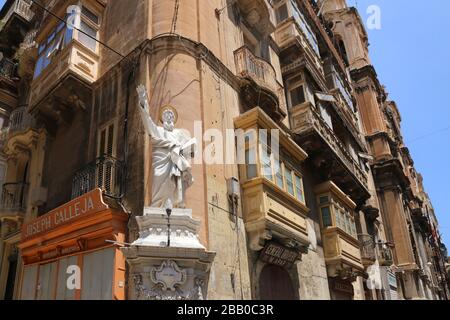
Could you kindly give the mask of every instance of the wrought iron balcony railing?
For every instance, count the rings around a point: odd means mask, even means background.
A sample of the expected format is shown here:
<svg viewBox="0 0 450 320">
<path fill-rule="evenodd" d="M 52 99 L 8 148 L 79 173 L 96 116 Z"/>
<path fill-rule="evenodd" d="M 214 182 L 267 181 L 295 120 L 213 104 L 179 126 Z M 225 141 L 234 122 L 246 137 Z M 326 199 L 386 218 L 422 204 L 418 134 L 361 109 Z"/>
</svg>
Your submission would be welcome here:
<svg viewBox="0 0 450 320">
<path fill-rule="evenodd" d="M 358 237 L 360 242 L 361 256 L 363 260 L 372 262 L 376 260 L 376 250 L 374 238 L 373 236 L 365 234 L 359 234 Z"/>
<path fill-rule="evenodd" d="M 17 65 L 16 63 L 11 60 L 7 58 L 4 58 L 0 60 L 0 76 L 3 77 L 10 79 L 16 77 Z"/>
<path fill-rule="evenodd" d="M 19 132 L 24 131 L 35 126 L 35 119 L 27 112 L 27 108 L 28 107 L 24 106 L 22 107 L 17 108 L 11 112 L 10 119 L 10 127 L 9 131 L 11 135 L 12 134 Z"/>
<path fill-rule="evenodd" d="M 381 266 L 392 266 L 394 262 L 392 249 L 387 244 L 383 243 L 378 243 L 378 259 Z"/>
<path fill-rule="evenodd" d="M 105 195 L 114 198 L 120 198 L 122 195 L 122 183 L 124 171 L 124 166 L 122 162 L 112 157 L 105 155 L 97 159 L 76 173 L 73 179 L 72 188 L 72 200 L 78 197 L 99 187 Z"/>
<path fill-rule="evenodd" d="M 26 200 L 28 193 L 28 184 L 24 183 L 7 183 L 3 185 L 2 194 L 0 205 L 0 209 L 3 211 L 16 212 L 23 212 L 26 208 Z"/>
</svg>

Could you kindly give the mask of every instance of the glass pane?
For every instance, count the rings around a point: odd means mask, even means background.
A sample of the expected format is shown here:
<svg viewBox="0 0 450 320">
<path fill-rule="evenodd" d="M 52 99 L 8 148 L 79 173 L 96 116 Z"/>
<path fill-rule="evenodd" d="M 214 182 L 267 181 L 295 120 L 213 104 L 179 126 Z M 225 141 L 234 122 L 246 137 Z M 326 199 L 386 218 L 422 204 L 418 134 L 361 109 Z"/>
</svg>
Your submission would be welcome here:
<svg viewBox="0 0 450 320">
<path fill-rule="evenodd" d="M 38 60 L 35 67 L 34 78 L 38 77 L 41 73 L 43 71 L 43 67 L 44 61 L 45 60 L 44 56 L 40 56 Z"/>
<path fill-rule="evenodd" d="M 99 17 L 91 11 L 85 7 L 83 5 L 82 8 L 82 14 L 90 20 L 96 24 L 99 24 Z"/>
<path fill-rule="evenodd" d="M 261 153 L 262 173 L 263 176 L 267 179 L 271 181 L 273 181 L 272 167 L 271 160 L 271 154 L 270 150 L 263 150 L 267 148 L 264 148 L 263 146 Z"/>
<path fill-rule="evenodd" d="M 84 45 L 93 51 L 96 51 L 97 45 L 97 43 L 95 39 L 97 38 L 97 32 L 96 30 L 92 28 L 83 21 L 81 21 L 80 28 L 84 33 L 80 32 L 78 34 L 78 40 Z"/>
<path fill-rule="evenodd" d="M 321 209 L 322 215 L 323 226 L 324 228 L 332 226 L 332 222 L 330 209 L 329 207 L 325 207 Z"/>
<path fill-rule="evenodd" d="M 300 86 L 296 88 L 290 91 L 290 92 L 292 107 L 294 107 L 303 103 L 306 101 L 303 86 Z"/>
<path fill-rule="evenodd" d="M 347 215 L 349 214 L 345 214 L 345 230 L 348 234 L 352 234 L 350 219 L 351 218 Z"/>
<path fill-rule="evenodd" d="M 299 201 L 303 203 L 304 203 L 303 186 L 303 182 L 301 178 L 297 175 L 295 175 L 295 180 L 296 196 Z"/>
<path fill-rule="evenodd" d="M 254 149 L 253 148 L 251 149 L 247 149 L 246 152 L 246 161 L 247 167 L 246 165 L 247 171 L 247 179 L 252 179 L 256 177 L 257 177 L 257 172 L 256 157 Z"/>
<path fill-rule="evenodd" d="M 274 166 L 276 177 L 276 183 L 279 188 L 284 189 L 284 184 L 282 172 L 282 169 L 280 161 L 278 159 L 276 160 L 275 161 Z"/>
<path fill-rule="evenodd" d="M 294 192 L 294 188 L 292 174 L 292 170 L 285 168 L 285 176 L 286 182 L 287 192 L 292 195 L 295 196 Z"/>
<path fill-rule="evenodd" d="M 320 204 L 324 204 L 329 202 L 329 200 L 328 196 L 321 196 L 319 200 Z"/>
<path fill-rule="evenodd" d="M 64 41 L 64 45 L 65 47 L 72 41 L 73 37 L 73 30 L 68 28 L 65 31 Z"/>
</svg>

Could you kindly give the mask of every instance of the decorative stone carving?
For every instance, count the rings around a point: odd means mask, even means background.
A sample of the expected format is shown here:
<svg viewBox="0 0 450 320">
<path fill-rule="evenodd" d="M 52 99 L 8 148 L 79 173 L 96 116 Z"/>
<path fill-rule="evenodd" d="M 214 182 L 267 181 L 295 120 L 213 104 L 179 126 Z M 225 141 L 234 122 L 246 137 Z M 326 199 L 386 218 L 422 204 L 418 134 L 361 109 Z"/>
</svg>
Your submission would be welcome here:
<svg viewBox="0 0 450 320">
<path fill-rule="evenodd" d="M 198 231 L 200 223 L 192 218 L 192 209 L 173 209 L 170 219 L 170 246 L 168 246 L 168 217 L 163 208 L 144 208 L 144 216 L 136 217 L 139 233 L 139 237 L 130 247 L 122 249 L 127 260 L 133 280 L 133 284 L 130 289 L 130 299 L 145 300 L 202 300 L 205 295 L 209 270 L 215 255 L 213 252 L 208 252 L 199 240 Z"/>
<path fill-rule="evenodd" d="M 176 291 L 176 287 L 181 285 L 186 282 L 186 272 L 180 269 L 174 261 L 164 261 L 160 267 L 152 270 L 151 276 L 151 280 L 156 284 L 160 286 L 165 290 Z"/>
</svg>

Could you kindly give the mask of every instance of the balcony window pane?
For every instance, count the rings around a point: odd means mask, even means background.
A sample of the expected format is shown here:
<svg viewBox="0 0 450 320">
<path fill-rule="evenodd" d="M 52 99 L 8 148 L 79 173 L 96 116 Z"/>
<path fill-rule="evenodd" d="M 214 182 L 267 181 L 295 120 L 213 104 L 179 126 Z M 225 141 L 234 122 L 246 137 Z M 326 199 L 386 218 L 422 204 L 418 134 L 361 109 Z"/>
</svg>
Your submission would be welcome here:
<svg viewBox="0 0 450 320">
<path fill-rule="evenodd" d="M 286 184 L 287 192 L 293 196 L 295 196 L 294 189 L 292 174 L 292 170 L 285 168 L 285 174 Z"/>
<path fill-rule="evenodd" d="M 303 85 L 296 88 L 291 90 L 290 91 L 291 103 L 291 107 L 294 107 L 303 103 L 306 101 Z"/>
<path fill-rule="evenodd" d="M 262 170 L 262 175 L 267 179 L 271 181 L 273 181 L 272 165 L 271 160 L 271 151 L 266 148 L 268 147 L 263 147 L 262 150 L 261 154 Z"/>
<path fill-rule="evenodd" d="M 276 12 L 277 18 L 277 22 L 278 24 L 284 21 L 288 18 L 288 10 L 286 2 L 285 4 L 284 4 L 277 8 Z"/>
<path fill-rule="evenodd" d="M 97 31 L 91 27 L 86 23 L 82 21 L 81 20 L 80 29 L 85 33 L 79 32 L 78 36 L 78 40 L 85 46 L 93 51 L 96 51 L 97 45 L 97 43 L 95 39 L 97 38 Z"/>
<path fill-rule="evenodd" d="M 334 210 L 335 214 L 336 226 L 340 228 L 341 226 L 341 217 L 339 208 L 335 207 Z"/>
<path fill-rule="evenodd" d="M 97 24 L 99 24 L 99 17 L 94 13 L 85 7 L 83 5 L 82 9 L 82 13 L 83 15 L 94 23 Z"/>
<path fill-rule="evenodd" d="M 331 227 L 332 225 L 332 221 L 331 216 L 330 207 L 324 207 L 321 209 L 323 225 L 324 228 Z"/>
<path fill-rule="evenodd" d="M 295 183 L 296 193 L 296 197 L 300 202 L 304 203 L 305 201 L 303 193 L 303 183 L 302 178 L 297 175 L 295 175 Z"/>
<path fill-rule="evenodd" d="M 253 148 L 251 149 L 247 149 L 246 152 L 246 161 L 247 167 L 246 165 L 247 171 L 247 179 L 252 179 L 257 177 L 257 173 L 256 158 L 255 150 Z"/>
<path fill-rule="evenodd" d="M 282 189 L 284 189 L 284 183 L 283 179 L 282 168 L 279 160 L 276 160 L 275 162 L 275 166 L 276 182 L 277 186 L 281 188 Z"/>
<path fill-rule="evenodd" d="M 65 31 L 64 40 L 64 46 L 66 46 L 72 41 L 73 37 L 73 30 L 69 28 L 68 27 Z"/>
<path fill-rule="evenodd" d="M 346 213 L 345 216 L 345 230 L 348 234 L 352 234 L 351 227 L 350 218 Z"/>
<path fill-rule="evenodd" d="M 325 204 L 329 202 L 329 200 L 328 196 L 321 196 L 319 200 L 320 204 Z"/>
</svg>

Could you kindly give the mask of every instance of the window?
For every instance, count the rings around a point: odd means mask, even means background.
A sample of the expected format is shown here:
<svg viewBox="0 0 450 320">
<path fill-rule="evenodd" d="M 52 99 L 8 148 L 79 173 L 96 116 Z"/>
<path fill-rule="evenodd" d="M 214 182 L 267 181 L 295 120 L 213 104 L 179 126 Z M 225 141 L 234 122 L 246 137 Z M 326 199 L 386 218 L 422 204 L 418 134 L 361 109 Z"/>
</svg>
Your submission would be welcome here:
<svg viewBox="0 0 450 320">
<path fill-rule="evenodd" d="M 52 59 L 56 56 L 57 52 L 63 49 L 66 45 L 72 41 L 72 30 L 68 30 L 63 22 L 60 22 L 50 33 L 48 37 L 39 44 L 38 51 L 38 57 L 35 68 L 34 78 L 38 77 L 42 72 L 51 63 Z"/>
<path fill-rule="evenodd" d="M 295 185 L 296 197 L 300 202 L 305 203 L 304 195 L 303 182 L 302 178 L 296 174 L 295 175 Z"/>
<path fill-rule="evenodd" d="M 110 123 L 112 124 L 108 124 L 99 130 L 98 143 L 98 147 L 97 156 L 100 157 L 105 155 L 110 156 L 115 156 L 115 141 L 116 137 L 115 128 L 115 123 Z"/>
<path fill-rule="evenodd" d="M 296 88 L 291 90 L 290 89 L 290 94 L 292 107 L 294 107 L 304 103 L 306 100 L 303 86 L 300 86 Z"/>
<path fill-rule="evenodd" d="M 325 122 L 329 127 L 332 131 L 333 129 L 333 127 L 332 120 L 330 112 L 327 107 L 322 101 L 320 104 L 320 112 L 322 117 Z"/>
<path fill-rule="evenodd" d="M 298 7 L 296 2 L 295 0 L 291 0 L 290 2 L 295 20 L 304 34 L 313 50 L 317 55 L 318 56 L 320 56 L 320 54 L 317 37 L 315 33 L 312 30 L 312 29 L 307 22 L 304 15 L 303 14 Z"/>
<path fill-rule="evenodd" d="M 332 225 L 332 220 L 331 216 L 330 207 L 323 207 L 322 209 L 321 207 L 322 218 L 323 226 L 324 228 L 331 227 Z"/>
<path fill-rule="evenodd" d="M 34 78 L 36 78 L 46 69 L 53 59 L 56 59 L 57 53 L 69 45 L 75 37 L 82 44 L 89 49 L 93 51 L 97 51 L 97 46 L 98 32 L 100 19 L 99 16 L 83 6 L 81 12 L 81 16 L 79 28 L 82 32 L 68 28 L 64 22 L 58 23 L 54 29 L 50 31 L 49 36 L 40 43 L 38 48 L 38 57 L 35 69 Z M 67 15 L 65 19 L 67 21 Z"/>
<path fill-rule="evenodd" d="M 288 169 L 290 168 L 285 167 L 285 173 L 286 185 L 287 191 L 290 195 L 295 196 L 294 189 L 294 185 L 292 175 L 292 170 Z"/>
<path fill-rule="evenodd" d="M 279 24 L 289 18 L 289 14 L 287 4 L 285 3 L 281 4 L 276 10 L 277 23 Z"/>
<path fill-rule="evenodd" d="M 275 164 L 276 182 L 276 184 L 279 188 L 284 189 L 284 181 L 283 177 L 282 166 L 279 159 L 276 159 Z"/>
</svg>

